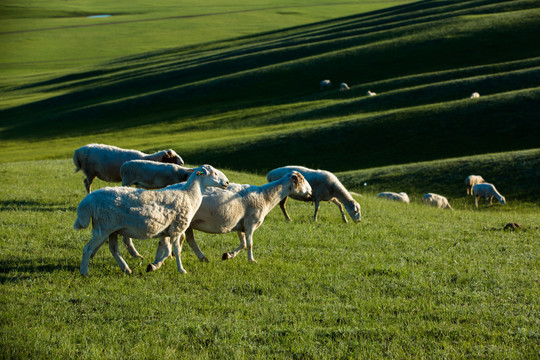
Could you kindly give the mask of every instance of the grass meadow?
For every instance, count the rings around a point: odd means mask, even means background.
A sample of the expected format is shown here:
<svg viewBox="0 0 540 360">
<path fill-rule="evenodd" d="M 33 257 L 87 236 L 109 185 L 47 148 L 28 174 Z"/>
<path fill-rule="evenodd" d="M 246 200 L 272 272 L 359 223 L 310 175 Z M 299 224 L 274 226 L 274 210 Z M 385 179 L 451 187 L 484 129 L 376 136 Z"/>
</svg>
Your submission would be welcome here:
<svg viewBox="0 0 540 360">
<path fill-rule="evenodd" d="M 78 272 L 83 245 L 90 239 L 90 230 L 73 231 L 76 205 L 84 195 L 81 174 L 73 174 L 71 160 L 51 160 L 0 164 L 3 185 L 0 189 L 0 239 L 1 321 L 0 346 L 3 358 L 211 358 L 504 358 L 511 359 L 536 358 L 539 350 L 539 267 L 538 255 L 539 221 L 537 208 L 510 201 L 507 206 L 495 205 L 474 210 L 456 208 L 455 212 L 423 207 L 415 198 L 409 206 L 377 199 L 370 193 L 355 195 L 362 206 L 363 218 L 360 224 L 343 224 L 334 204 L 323 203 L 317 224 L 311 221 L 313 207 L 306 203 L 288 201 L 293 222 L 287 223 L 277 207 L 254 236 L 254 255 L 258 262 L 250 265 L 245 251 L 231 261 L 221 261 L 221 254 L 238 246 L 236 234 L 213 235 L 196 232 L 196 238 L 211 262 L 201 264 L 187 246 L 182 256 L 188 275 L 178 275 L 174 261 L 170 259 L 157 273 L 145 273 L 146 265 L 152 260 L 158 240 L 138 240 L 134 243 L 145 259 L 135 260 L 122 251 L 134 273 L 130 276 L 123 275 L 105 246 L 90 263 L 90 278 L 82 278 Z M 225 170 L 231 181 L 264 184 L 264 177 Z M 524 227 L 515 231 L 503 231 L 504 224 L 517 221 Z"/>
<path fill-rule="evenodd" d="M 406 1 L 329 2 L 322 0 L 228 2 L 224 1 L 58 1 L 3 0 L 0 7 L 0 358 L 7 359 L 249 359 L 258 358 L 295 359 L 537 359 L 540 355 L 540 46 L 540 3 L 535 0 Z M 190 165 L 209 163 L 222 170 L 232 182 L 264 185 L 266 172 L 275 167 L 296 164 L 333 171 L 362 206 L 362 222 L 343 224 L 336 206 L 323 202 L 315 224 L 312 204 L 287 201 L 293 222 L 286 222 L 278 208 L 271 211 L 254 237 L 255 264 L 248 263 L 245 251 L 230 261 L 221 261 L 221 255 L 238 247 L 236 234 L 213 235 L 196 232 L 195 237 L 211 263 L 200 263 L 189 248 L 184 246 L 183 263 L 189 274 L 180 277 L 171 259 L 155 274 L 144 271 L 155 255 L 157 239 L 134 240 L 144 260 L 135 260 L 120 246 L 133 274 L 123 275 L 105 246 L 90 263 L 88 279 L 78 274 L 83 248 L 90 238 L 90 229 L 73 231 L 77 205 L 84 198 L 83 175 L 73 173 L 73 150 L 92 141 L 151 152 L 172 147 Z M 473 198 L 465 195 L 465 177 L 480 174 L 506 197 L 507 203 L 475 207 Z M 447 196 L 455 211 L 422 207 L 421 196 L 429 191 Z M 410 206 L 375 198 L 378 191 L 408 192 Z M 331 78 L 334 88 L 320 92 L 319 81 Z M 502 230 L 507 223 L 520 223 L 521 229 Z M 348 82 L 350 91 L 338 92 L 338 83 Z M 93 188 L 118 185 L 95 180 Z M 482 94 L 479 99 L 468 99 L 473 90 Z M 378 96 L 366 97 L 366 90 L 375 91 Z"/>
</svg>

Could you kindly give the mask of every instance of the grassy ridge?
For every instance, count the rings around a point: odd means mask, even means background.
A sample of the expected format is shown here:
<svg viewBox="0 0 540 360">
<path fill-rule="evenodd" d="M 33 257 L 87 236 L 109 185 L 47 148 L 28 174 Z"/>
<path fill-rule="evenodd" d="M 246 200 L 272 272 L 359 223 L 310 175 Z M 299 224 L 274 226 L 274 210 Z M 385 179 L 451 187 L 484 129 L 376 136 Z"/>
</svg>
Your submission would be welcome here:
<svg viewBox="0 0 540 360">
<path fill-rule="evenodd" d="M 0 133 L 5 151 L 0 156 L 0 161 L 24 158 L 70 157 L 73 149 L 87 142 L 115 139 L 114 144 L 140 148 L 139 136 L 148 139 L 143 150 L 174 147 L 192 163 L 209 162 L 223 167 L 264 171 L 284 163 L 299 163 L 338 171 L 538 147 L 539 88 L 540 84 L 539 50 L 529 40 L 538 36 L 539 7 L 535 1 L 472 1 L 468 2 L 424 2 L 223 42 L 218 42 L 123 58 L 91 70 L 9 89 L 5 94 L 11 96 L 50 94 L 48 99 L 1 110 Z M 351 92 L 318 92 L 318 82 L 324 78 L 349 82 Z M 472 91 L 479 91 L 483 97 L 473 102 L 466 99 Z M 46 146 L 60 136 L 66 147 Z M 376 98 L 365 98 L 367 89 L 380 93 Z M 41 148 L 39 152 L 31 152 L 27 142 Z M 274 156 L 261 159 L 258 154 L 269 152 Z M 167 130 L 167 139 L 159 135 L 164 125 Z"/>
</svg>

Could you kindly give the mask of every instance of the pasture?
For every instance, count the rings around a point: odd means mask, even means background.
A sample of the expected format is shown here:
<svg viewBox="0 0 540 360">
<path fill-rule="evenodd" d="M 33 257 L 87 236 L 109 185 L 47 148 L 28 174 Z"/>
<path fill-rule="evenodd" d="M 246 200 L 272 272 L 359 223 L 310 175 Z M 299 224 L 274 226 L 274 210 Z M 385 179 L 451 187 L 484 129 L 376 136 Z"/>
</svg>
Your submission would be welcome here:
<svg viewBox="0 0 540 360">
<path fill-rule="evenodd" d="M 540 355 L 540 196 L 540 49 L 532 40 L 540 37 L 540 4 L 536 0 L 406 1 L 363 1 L 330 3 L 322 0 L 227 2 L 210 0 L 182 2 L 163 0 L 157 2 L 51 1 L 44 3 L 6 0 L 0 4 L 0 358 L 165 359 L 279 358 L 298 359 L 357 358 L 453 358 L 534 359 Z M 90 230 L 74 231 L 76 209 L 85 194 L 82 174 L 73 174 L 72 154 L 75 149 L 92 141 L 150 152 L 173 147 L 191 166 L 208 163 L 223 171 L 232 182 L 262 185 L 269 169 L 294 163 L 333 171 L 362 205 L 362 222 L 343 224 L 335 204 L 323 203 L 315 224 L 311 204 L 287 201 L 292 222 L 285 222 L 279 208 L 272 210 L 254 237 L 255 264 L 248 263 L 245 251 L 229 262 L 220 257 L 238 246 L 237 234 L 213 235 L 196 232 L 195 237 L 211 263 L 200 263 L 186 244 L 182 256 L 187 275 L 178 274 L 172 258 L 156 273 L 145 273 L 157 247 L 157 239 L 134 240 L 143 260 L 129 258 L 122 244 L 120 248 L 134 275 L 123 275 L 105 245 L 90 263 L 88 279 L 79 275 L 82 250 L 90 238 Z M 475 207 L 473 198 L 465 196 L 464 178 L 477 173 L 496 185 L 509 203 Z M 447 196 L 455 211 L 424 207 L 419 199 L 429 191 Z M 412 202 L 408 205 L 375 198 L 378 191 L 407 191 Z M 330 78 L 334 85 L 329 91 L 319 91 L 319 81 Z M 522 225 L 522 229 L 502 230 L 511 221 Z M 350 91 L 337 91 L 341 81 L 349 83 Z M 95 180 L 94 188 L 117 185 Z M 480 98 L 468 99 L 473 90 L 480 92 Z"/>
<path fill-rule="evenodd" d="M 254 237 L 254 254 L 258 264 L 248 264 L 245 251 L 232 261 L 221 261 L 221 254 L 237 247 L 237 235 L 212 235 L 196 232 L 198 243 L 212 262 L 201 264 L 186 245 L 182 260 L 188 274 L 181 277 L 172 258 L 156 273 L 145 273 L 146 265 L 153 260 L 157 240 L 139 240 L 134 243 L 145 259 L 141 261 L 129 258 L 122 247 L 134 275 L 123 275 L 105 246 L 90 263 L 90 278 L 78 275 L 83 245 L 90 239 L 90 230 L 73 231 L 76 205 L 84 195 L 81 174 L 74 174 L 70 159 L 0 164 L 3 183 L 0 192 L 1 215 L 0 219 L 1 333 L 2 357 L 7 358 L 290 358 L 426 358 L 533 358 L 538 355 L 539 316 L 538 208 L 510 199 L 507 206 L 495 205 L 475 211 L 454 203 L 455 212 L 421 206 L 416 197 L 409 206 L 378 199 L 368 193 L 356 197 L 363 207 L 363 221 L 358 224 L 342 224 L 337 207 L 328 203 L 322 204 L 318 223 L 311 222 L 313 207 L 307 203 L 287 202 L 293 221 L 285 222 L 279 208 L 274 209 Z M 225 170 L 231 181 L 264 184 L 264 177 Z M 524 227 L 515 231 L 502 231 L 507 222 L 518 222 Z"/>
</svg>

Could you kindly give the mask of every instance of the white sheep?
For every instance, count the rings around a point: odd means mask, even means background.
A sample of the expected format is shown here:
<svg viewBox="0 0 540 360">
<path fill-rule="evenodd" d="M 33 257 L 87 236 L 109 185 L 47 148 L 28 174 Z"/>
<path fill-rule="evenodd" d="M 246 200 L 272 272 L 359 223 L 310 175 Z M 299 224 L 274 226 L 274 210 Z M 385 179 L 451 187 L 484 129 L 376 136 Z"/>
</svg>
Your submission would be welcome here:
<svg viewBox="0 0 540 360">
<path fill-rule="evenodd" d="M 376 93 L 369 90 L 366 92 L 367 97 L 368 96 L 374 96 L 378 95 Z"/>
<path fill-rule="evenodd" d="M 182 159 L 173 149 L 159 151 L 153 154 L 147 154 L 137 150 L 123 149 L 115 146 L 100 144 L 88 144 L 74 151 L 73 161 L 76 167 L 75 172 L 82 170 L 86 177 L 84 183 L 87 193 L 91 193 L 91 186 L 95 177 L 108 182 L 118 182 L 122 181 L 120 171 L 121 165 L 127 161 L 139 159 L 167 163 L 172 163 L 180 165 L 184 164 Z"/>
<path fill-rule="evenodd" d="M 486 181 L 481 177 L 483 176 L 475 175 L 470 175 L 465 179 L 466 191 L 467 195 L 473 195 L 472 189 L 474 185 L 481 183 L 485 183 Z"/>
<path fill-rule="evenodd" d="M 122 179 L 122 186 L 130 186 L 134 185 L 137 187 L 147 189 L 157 189 L 178 183 L 185 182 L 194 171 L 192 168 L 186 168 L 176 164 L 153 162 L 155 161 L 141 160 L 132 160 L 126 162 L 121 166 L 120 171 Z"/>
<path fill-rule="evenodd" d="M 201 261 L 208 261 L 194 239 L 193 229 L 208 233 L 217 234 L 223 234 L 236 231 L 240 242 L 238 248 L 233 251 L 223 254 L 223 260 L 232 259 L 243 249 L 247 247 L 248 262 L 256 262 L 253 256 L 253 234 L 262 224 L 267 214 L 284 198 L 292 194 L 309 197 L 311 193 L 311 186 L 299 172 L 293 171 L 287 173 L 281 178 L 268 184 L 260 186 L 250 185 L 232 184 L 225 190 L 215 188 L 207 189 L 204 194 L 201 205 L 197 211 L 186 233 L 188 243 Z M 171 247 L 168 239 L 161 239 L 154 263 L 148 265 L 147 271 L 156 271 L 171 254 Z M 168 187 L 169 188 L 176 188 L 179 184 Z"/>
<path fill-rule="evenodd" d="M 470 95 L 470 99 L 479 98 L 480 96 L 480 94 L 478 92 L 474 92 Z"/>
<path fill-rule="evenodd" d="M 360 206 L 353 198 L 347 190 L 334 174 L 328 171 L 311 169 L 301 166 L 285 166 L 270 171 L 267 175 L 267 180 L 270 182 L 280 178 L 286 173 L 294 170 L 300 172 L 309 183 L 312 189 L 312 197 L 302 196 L 292 194 L 290 197 L 296 200 L 305 201 L 314 201 L 315 205 L 315 210 L 313 220 L 317 221 L 319 206 L 321 201 L 328 201 L 337 205 L 340 210 L 343 222 L 347 223 L 347 219 L 343 210 L 343 205 L 353 220 L 358 223 L 361 219 L 361 210 Z M 285 206 L 287 197 L 280 202 L 280 207 L 287 221 L 291 219 L 286 210 Z"/>
<path fill-rule="evenodd" d="M 345 83 L 341 83 L 340 86 L 339 91 L 346 91 L 350 90 L 349 86 Z"/>
<path fill-rule="evenodd" d="M 481 183 L 473 186 L 472 192 L 475 197 L 475 205 L 478 209 L 478 199 L 481 197 L 485 199 L 485 203 L 486 207 L 489 198 L 491 206 L 492 204 L 493 197 L 497 198 L 499 202 L 503 205 L 507 204 L 506 203 L 505 197 L 500 194 L 492 183 Z"/>
<path fill-rule="evenodd" d="M 332 84 L 330 80 L 324 80 L 320 82 L 320 90 L 326 90 L 331 88 L 332 86 Z"/>
<path fill-rule="evenodd" d="M 438 208 L 447 209 L 453 210 L 448 201 L 446 197 L 436 194 L 432 193 L 428 193 L 423 196 L 422 201 L 425 205 L 428 205 L 433 206 Z"/>
<path fill-rule="evenodd" d="M 91 221 L 93 226 L 91 239 L 84 247 L 80 269 L 81 275 L 88 276 L 88 268 L 90 259 L 104 242 L 109 240 L 109 247 L 112 254 L 122 271 L 131 275 L 131 271 L 118 250 L 117 237 L 121 235 L 127 238 L 137 238 L 142 239 L 160 237 L 171 237 L 175 253 L 178 272 L 186 273 L 181 262 L 181 251 L 184 233 L 200 205 L 206 187 L 215 186 L 226 188 L 230 182 L 223 173 L 209 165 L 204 165 L 195 169 L 186 183 L 173 189 L 164 189 L 152 191 L 126 187 L 107 187 L 88 194 L 80 203 L 77 209 L 77 219 L 74 224 L 74 229 L 80 229 L 88 227 Z"/>
<path fill-rule="evenodd" d="M 377 195 L 378 199 L 379 198 L 402 202 L 409 204 L 410 202 L 408 195 L 404 192 L 397 193 L 393 192 L 382 192 Z"/>
</svg>

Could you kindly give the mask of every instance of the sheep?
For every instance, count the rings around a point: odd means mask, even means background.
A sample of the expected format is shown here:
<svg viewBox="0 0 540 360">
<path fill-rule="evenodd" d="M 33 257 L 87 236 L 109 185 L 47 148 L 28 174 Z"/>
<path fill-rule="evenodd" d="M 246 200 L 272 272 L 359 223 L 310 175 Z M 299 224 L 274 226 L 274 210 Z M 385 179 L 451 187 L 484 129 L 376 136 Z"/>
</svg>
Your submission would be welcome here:
<svg viewBox="0 0 540 360">
<path fill-rule="evenodd" d="M 446 197 L 436 194 L 430 193 L 428 193 L 423 196 L 422 201 L 425 205 L 435 206 L 435 207 L 444 209 L 448 209 L 453 210 L 448 201 Z"/>
<path fill-rule="evenodd" d="M 402 202 L 409 204 L 410 202 L 408 195 L 404 192 L 397 193 L 393 192 L 382 192 L 377 195 L 378 198 L 380 198 L 397 201 Z"/>
<path fill-rule="evenodd" d="M 73 161 L 76 167 L 75 172 L 82 170 L 86 177 L 84 183 L 87 193 L 91 193 L 91 186 L 94 178 L 97 177 L 102 180 L 109 182 L 118 182 L 122 181 L 120 170 L 123 163 L 130 160 L 140 159 L 181 165 L 185 164 L 182 159 L 173 149 L 159 151 L 153 154 L 147 154 L 136 150 L 124 149 L 115 146 L 100 144 L 88 144 L 74 151 Z"/>
<path fill-rule="evenodd" d="M 484 197 L 486 207 L 488 199 L 490 200 L 490 205 L 492 205 L 493 197 L 496 197 L 501 204 L 505 206 L 506 202 L 505 197 L 500 194 L 492 183 L 482 183 L 473 185 L 472 192 L 475 197 L 475 205 L 478 209 L 478 201 L 479 197 Z"/>
<path fill-rule="evenodd" d="M 376 93 L 369 90 L 366 92 L 367 97 L 368 96 L 374 96 L 378 95 Z"/>
<path fill-rule="evenodd" d="M 120 171 L 122 182 L 122 186 L 129 186 L 134 185 L 137 187 L 147 189 L 157 189 L 178 183 L 186 181 L 193 172 L 195 170 L 191 168 L 186 168 L 179 165 L 166 163 L 161 163 L 145 160 L 132 160 L 126 162 L 121 166 Z"/>
<path fill-rule="evenodd" d="M 213 186 L 224 188 L 228 187 L 229 181 L 223 173 L 209 165 L 204 165 L 195 169 L 187 182 L 173 189 L 163 189 L 154 191 L 125 187 L 107 187 L 88 194 L 80 203 L 77 209 L 77 218 L 73 226 L 77 230 L 88 227 L 91 220 L 93 227 L 91 240 L 84 246 L 80 270 L 82 275 L 87 277 L 90 258 L 94 255 L 102 244 L 108 239 L 110 251 L 123 272 L 131 275 L 131 271 L 118 250 L 118 234 L 128 238 L 138 238 L 171 237 L 175 253 L 178 272 L 186 274 L 181 262 L 181 250 L 184 238 L 184 234 L 201 203 L 203 193 L 206 187 Z"/>
<path fill-rule="evenodd" d="M 480 96 L 480 94 L 478 92 L 474 92 L 470 95 L 470 99 L 479 98 Z"/>
<path fill-rule="evenodd" d="M 332 84 L 330 80 L 324 80 L 320 82 L 320 90 L 326 90 L 331 88 L 332 86 Z"/>
<path fill-rule="evenodd" d="M 241 250 L 247 247 L 248 262 L 256 262 L 253 256 L 253 234 L 262 224 L 267 214 L 284 198 L 293 194 L 307 197 L 311 196 L 311 187 L 304 177 L 298 172 L 292 170 L 276 181 L 260 186 L 242 184 L 230 184 L 226 191 L 217 188 L 207 189 L 204 194 L 201 205 L 194 216 L 190 225 L 186 232 L 186 236 L 188 243 L 201 261 L 208 261 L 194 239 L 193 229 L 208 233 L 217 234 L 223 234 L 237 231 L 240 244 L 236 250 L 224 253 L 222 259 L 227 260 L 236 257 Z M 154 263 L 148 265 L 147 271 L 156 271 L 171 254 L 171 247 L 168 239 L 162 239 L 159 244 Z M 169 188 L 176 188 L 179 184 L 168 187 Z"/>
<path fill-rule="evenodd" d="M 339 91 L 346 91 L 350 90 L 349 86 L 345 83 L 341 83 L 340 86 Z"/>
<path fill-rule="evenodd" d="M 354 222 L 359 222 L 361 219 L 361 207 L 353 198 L 347 190 L 338 179 L 335 175 L 328 171 L 322 170 L 315 170 L 300 166 L 285 166 L 270 171 L 267 175 L 267 180 L 270 182 L 282 177 L 284 174 L 293 170 L 301 173 L 309 183 L 312 188 L 312 197 L 300 196 L 293 193 L 290 197 L 296 200 L 305 201 L 314 201 L 315 205 L 315 210 L 313 220 L 317 221 L 319 206 L 321 201 L 328 201 L 337 205 L 340 210 L 343 222 L 348 222 L 343 210 L 343 204 Z M 286 210 L 285 205 L 288 197 L 285 197 L 280 203 L 280 207 L 286 220 L 290 221 L 291 219 Z"/>
<path fill-rule="evenodd" d="M 486 182 L 482 177 L 483 176 L 475 175 L 470 175 L 465 179 L 466 191 L 467 195 L 473 195 L 472 189 L 475 184 L 483 183 L 487 183 Z"/>
</svg>

